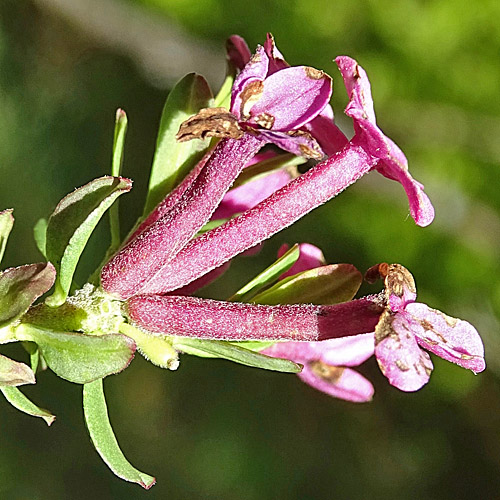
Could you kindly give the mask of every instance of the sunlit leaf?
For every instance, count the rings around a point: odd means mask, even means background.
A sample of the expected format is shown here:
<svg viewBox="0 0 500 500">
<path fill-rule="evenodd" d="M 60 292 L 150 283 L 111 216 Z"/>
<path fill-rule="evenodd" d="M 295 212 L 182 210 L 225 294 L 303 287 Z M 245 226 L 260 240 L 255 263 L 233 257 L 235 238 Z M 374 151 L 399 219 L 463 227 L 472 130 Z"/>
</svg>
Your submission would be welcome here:
<svg viewBox="0 0 500 500">
<path fill-rule="evenodd" d="M 90 436 L 95 448 L 103 460 L 115 475 L 127 481 L 136 483 L 146 489 L 152 487 L 156 482 L 155 478 L 139 471 L 130 464 L 125 457 L 119 446 L 111 426 L 109 419 L 107 407 L 104 395 L 102 379 L 84 385 L 83 390 L 83 406 L 86 423 Z"/>
<path fill-rule="evenodd" d="M 36 382 L 34 373 L 26 364 L 15 361 L 4 356 L 0 355 L 0 386 L 17 386 L 27 384 L 33 384 Z"/>
<path fill-rule="evenodd" d="M 220 341 L 212 341 L 180 337 L 175 337 L 173 340 L 174 347 L 185 353 L 201 357 L 220 358 L 226 359 L 240 364 L 263 369 L 289 373 L 299 373 L 301 370 L 301 366 L 288 360 L 266 356 L 231 343 Z"/>
<path fill-rule="evenodd" d="M 258 275 L 243 287 L 230 298 L 231 301 L 247 302 L 262 289 L 277 280 L 279 276 L 291 268 L 294 263 L 298 260 L 300 253 L 298 245 L 293 245 L 283 256 L 278 259 L 270 266 Z"/>
<path fill-rule="evenodd" d="M 94 180 L 66 196 L 58 205 L 48 220 L 46 248 L 47 257 L 55 266 L 58 271 L 54 294 L 47 299 L 47 303 L 53 307 L 62 304 L 67 297 L 78 261 L 92 232 L 104 213 L 108 209 L 118 196 L 130 190 L 133 183 L 128 179 L 117 177 L 106 176 Z"/>
<path fill-rule="evenodd" d="M 35 300 L 49 290 L 54 282 L 55 278 L 55 270 L 51 263 L 37 263 L 8 269 L 0 274 L 0 327 L 16 319 L 28 310 L 28 309 Z"/>
<path fill-rule="evenodd" d="M 116 113 L 113 147 L 112 166 L 112 176 L 117 177 L 121 175 L 124 151 L 124 146 L 128 123 L 126 112 L 119 108 Z M 121 241 L 119 219 L 118 199 L 110 208 L 109 217 L 110 215 L 110 222 L 111 244 L 108 253 L 111 254 L 119 248 Z"/>
<path fill-rule="evenodd" d="M 0 211 L 0 263 L 2 259 L 5 249 L 9 235 L 12 229 L 14 223 L 14 219 L 12 215 L 13 209 L 8 209 L 6 210 Z"/>
<path fill-rule="evenodd" d="M 38 345 L 42 355 L 50 369 L 60 377 L 75 383 L 87 383 L 121 371 L 127 367 L 133 358 L 135 350 L 135 343 L 128 337 L 118 334 L 97 336 L 72 333 L 56 332 L 39 328 L 26 324 L 21 324 L 16 331 L 16 335 L 19 340 L 26 340 L 34 342 Z"/>
<path fill-rule="evenodd" d="M 337 264 L 314 268 L 283 279 L 268 289 L 253 297 L 252 302 L 269 305 L 308 303 L 323 305 L 345 302 L 351 300 L 357 292 L 362 282 L 362 275 L 355 267 L 349 264 Z"/>
<path fill-rule="evenodd" d="M 2 392 L 9 403 L 17 409 L 29 415 L 42 418 L 49 426 L 52 424 L 56 417 L 48 411 L 38 407 L 27 398 L 20 390 L 15 387 L 0 387 L 0 391 Z"/>
<path fill-rule="evenodd" d="M 212 102 L 212 95 L 209 85 L 201 75 L 190 73 L 178 82 L 168 96 L 163 111 L 158 134 L 156 148 L 151 172 L 147 199 L 144 210 L 146 216 L 187 174 L 200 159 L 210 144 L 210 140 L 194 140 L 180 143 L 176 139 L 176 135 L 182 122 L 196 113 L 202 108 L 210 107 Z"/>
</svg>

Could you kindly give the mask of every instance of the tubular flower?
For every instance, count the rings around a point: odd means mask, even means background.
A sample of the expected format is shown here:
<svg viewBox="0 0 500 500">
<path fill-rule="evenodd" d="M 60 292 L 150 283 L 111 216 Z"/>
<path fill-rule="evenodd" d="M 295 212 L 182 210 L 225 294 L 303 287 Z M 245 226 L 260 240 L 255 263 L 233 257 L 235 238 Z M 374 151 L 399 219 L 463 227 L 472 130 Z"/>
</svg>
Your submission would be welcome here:
<svg viewBox="0 0 500 500">
<path fill-rule="evenodd" d="M 354 402 L 366 402 L 372 399 L 374 392 L 372 384 L 363 376 L 350 367 L 360 365 L 374 354 L 374 333 L 368 333 L 349 337 L 328 340 L 321 342 L 280 342 L 264 349 L 260 352 L 269 356 L 284 358 L 303 364 L 303 370 L 298 375 L 302 381 L 331 396 Z M 325 264 L 324 256 L 319 248 L 306 242 L 299 245 L 300 255 L 297 261 L 288 272 L 282 275 L 282 279 L 297 273 L 319 267 Z M 278 252 L 279 256 L 288 249 L 285 244 Z"/>
<path fill-rule="evenodd" d="M 231 109 L 235 111 L 236 115 L 223 110 L 207 109 L 183 123 L 178 135 L 178 140 L 187 140 L 198 137 L 224 136 L 214 150 L 194 172 L 155 209 L 124 247 L 104 267 L 101 274 L 101 281 L 104 289 L 121 299 L 125 299 L 145 289 L 149 280 L 158 274 L 197 233 L 210 218 L 223 197 L 243 168 L 266 142 L 286 143 L 297 154 L 320 157 L 322 153 L 314 152 L 315 142 L 308 133 L 296 130 L 315 118 L 327 106 L 331 95 L 331 79 L 325 73 L 310 67 L 289 67 L 274 73 L 269 72 L 269 59 L 263 47 L 259 46 L 255 55 L 243 69 L 233 85 Z M 294 141 L 299 145 L 292 148 Z"/>
<path fill-rule="evenodd" d="M 404 391 L 416 391 L 428 382 L 433 366 L 428 353 L 422 350 L 423 348 L 447 360 L 477 373 L 485 370 L 484 349 L 480 336 L 474 327 L 465 321 L 451 317 L 424 304 L 415 302 L 416 296 L 415 282 L 409 271 L 399 264 L 381 264 L 370 269 L 367 274 L 368 281 L 381 277 L 385 282 L 385 296 L 386 308 L 375 329 L 375 354 L 381 370 L 392 385 Z"/>
<path fill-rule="evenodd" d="M 406 158 L 396 145 L 380 131 L 375 121 L 369 83 L 365 71 L 352 59 L 344 56 L 337 59 L 350 99 L 345 112 L 354 119 L 355 135 L 342 149 L 297 178 L 293 180 L 254 207 L 244 212 L 239 216 L 187 243 L 179 253 L 142 287 L 141 293 L 165 293 L 175 289 L 220 266 L 238 254 L 256 245 L 299 219 L 310 211 L 334 197 L 369 171 L 376 169 L 387 177 L 399 181 L 405 189 L 409 199 L 410 212 L 416 223 L 421 226 L 429 225 L 434 216 L 434 210 L 420 183 L 414 180 L 408 172 Z"/>
</svg>

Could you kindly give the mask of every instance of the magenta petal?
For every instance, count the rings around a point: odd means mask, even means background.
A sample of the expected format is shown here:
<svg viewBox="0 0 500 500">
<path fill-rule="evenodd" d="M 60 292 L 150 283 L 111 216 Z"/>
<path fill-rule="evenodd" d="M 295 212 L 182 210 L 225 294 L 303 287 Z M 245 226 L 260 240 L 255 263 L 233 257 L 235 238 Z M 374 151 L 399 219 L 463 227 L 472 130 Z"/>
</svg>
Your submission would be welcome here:
<svg viewBox="0 0 500 500">
<path fill-rule="evenodd" d="M 345 111 L 347 115 L 351 117 L 356 121 L 368 121 L 375 124 L 376 122 L 370 83 L 366 73 L 362 67 L 353 59 L 347 56 L 338 56 L 335 60 L 342 75 L 349 98 L 349 103 Z"/>
<path fill-rule="evenodd" d="M 351 336 L 336 338 L 315 342 L 279 342 L 261 351 L 267 355 L 289 359 L 299 363 L 304 363 L 308 361 L 315 360 L 334 366 L 358 366 L 374 354 L 375 343 L 374 338 L 374 332 Z"/>
<path fill-rule="evenodd" d="M 332 118 L 326 116 L 322 113 L 307 124 L 304 127 L 316 140 L 326 155 L 330 156 L 339 151 L 347 144 L 348 140 L 346 137 L 335 124 Z M 331 106 L 327 106 L 328 109 Z"/>
<path fill-rule="evenodd" d="M 160 269 L 171 260 L 208 220 L 226 192 L 247 162 L 264 144 L 261 140 L 246 133 L 241 140 L 226 139 L 221 140 L 195 179 L 182 195 L 174 206 L 113 257 L 102 269 L 101 282 L 103 290 L 125 300 L 136 293 L 155 276 Z"/>
<path fill-rule="evenodd" d="M 251 53 L 248 46 L 243 38 L 237 35 L 231 35 L 226 42 L 226 47 L 227 57 L 230 62 L 233 66 L 239 70 L 242 70 L 249 61 L 251 57 Z"/>
<path fill-rule="evenodd" d="M 289 270 L 281 275 L 280 279 L 295 275 L 300 272 L 308 270 L 325 265 L 326 261 L 322 251 L 314 245 L 307 243 L 301 243 L 299 246 L 299 257 L 298 259 Z M 283 244 L 279 249 L 277 254 L 278 258 L 285 254 L 289 250 L 289 245 Z"/>
<path fill-rule="evenodd" d="M 365 402 L 369 401 L 373 398 L 374 390 L 373 385 L 363 376 L 357 372 L 349 368 L 332 367 L 332 376 L 329 375 L 329 367 L 325 365 L 321 365 L 321 371 L 313 368 L 319 365 L 311 364 L 305 364 L 302 371 L 298 375 L 301 380 L 314 388 L 331 396 L 353 402 Z"/>
<path fill-rule="evenodd" d="M 419 347 L 413 333 L 414 325 L 411 317 L 403 312 L 394 314 L 387 312 L 382 315 L 375 331 L 376 339 L 375 353 L 380 369 L 392 385 L 403 391 L 410 392 L 418 390 L 427 383 L 433 368 L 429 355 Z"/>
<path fill-rule="evenodd" d="M 402 184 L 408 196 L 411 214 L 416 223 L 421 226 L 428 226 L 434 218 L 434 210 L 430 201 L 423 191 L 423 186 L 412 178 L 408 171 L 408 165 L 406 157 L 396 144 L 390 139 L 378 128 L 373 107 L 370 84 L 366 73 L 356 61 L 346 56 L 336 57 L 336 62 L 341 72 L 350 100 L 345 112 L 349 116 L 354 119 L 355 137 L 353 141 L 365 147 L 368 153 L 381 160 L 376 168 L 381 174 Z"/>
<path fill-rule="evenodd" d="M 399 163 L 397 157 L 393 156 L 388 160 L 381 162 L 376 166 L 376 170 L 385 176 L 401 183 L 408 197 L 411 216 L 419 226 L 424 227 L 430 224 L 434 218 L 434 208 L 428 197 L 423 191 L 423 187 L 419 182 L 415 181 L 408 171 L 406 159 L 402 153 L 401 154 L 406 162 L 403 164 Z M 394 147 L 399 149 L 394 143 Z"/>
<path fill-rule="evenodd" d="M 222 201 L 212 216 L 212 220 L 219 219 L 227 219 L 235 215 L 253 207 L 262 201 L 270 195 L 285 185 L 291 180 L 291 176 L 289 172 L 285 170 L 279 170 L 268 175 L 262 176 L 235 188 L 227 192 Z"/>
<path fill-rule="evenodd" d="M 294 131 L 289 133 L 285 132 L 274 131 L 259 129 L 259 136 L 286 151 L 298 156 L 319 160 L 324 158 L 325 154 L 316 140 L 310 133 L 302 130 Z"/>
<path fill-rule="evenodd" d="M 258 81 L 264 81 L 267 75 L 269 62 L 269 59 L 262 46 L 258 46 L 256 52 L 245 66 L 241 72 L 236 78 L 233 85 L 231 93 L 231 107 L 230 111 L 240 119 L 242 116 L 242 94 L 247 86 Z"/>
<path fill-rule="evenodd" d="M 264 81 L 263 93 L 250 110 L 251 117 L 249 122 L 272 130 L 285 131 L 297 129 L 317 116 L 329 102 L 332 91 L 331 78 L 321 71 L 304 66 L 286 68 L 267 77 Z"/>
<path fill-rule="evenodd" d="M 375 344 L 374 333 L 371 332 L 354 336 L 337 338 L 323 341 L 321 347 L 317 342 L 315 347 L 321 349 L 321 361 L 331 365 L 342 366 L 357 366 L 359 365 L 374 355 Z"/>
<path fill-rule="evenodd" d="M 138 295 L 130 298 L 127 303 L 127 311 L 129 319 L 140 328 L 156 334 L 192 337 L 203 339 L 232 340 L 287 340 L 314 341 L 343 336 L 355 335 L 373 330 L 379 318 L 380 308 L 376 303 L 376 299 L 370 297 L 332 306 L 298 305 L 284 305 L 272 306 L 218 301 L 194 297 Z"/>
<path fill-rule="evenodd" d="M 142 289 L 140 293 L 166 293 L 188 283 L 288 226 L 313 209 L 335 196 L 370 170 L 376 161 L 360 147 L 350 146 L 339 153 L 318 164 L 306 173 L 293 180 L 255 207 L 215 229 L 207 232 L 187 244 L 172 261 L 168 264 Z"/>
<path fill-rule="evenodd" d="M 421 346 L 448 361 L 455 363 L 476 373 L 483 371 L 486 367 L 484 359 L 484 349 L 482 341 L 476 329 L 468 322 L 448 316 L 439 311 L 420 303 L 413 303 L 406 306 L 405 312 L 412 317 L 414 325 L 412 330 Z"/>
<path fill-rule="evenodd" d="M 268 74 L 272 74 L 276 72 L 285 68 L 289 67 L 289 64 L 285 61 L 284 57 L 278 49 L 275 44 L 273 36 L 269 33 L 267 33 L 266 40 L 264 44 L 264 48 L 269 59 L 269 65 Z"/>
</svg>

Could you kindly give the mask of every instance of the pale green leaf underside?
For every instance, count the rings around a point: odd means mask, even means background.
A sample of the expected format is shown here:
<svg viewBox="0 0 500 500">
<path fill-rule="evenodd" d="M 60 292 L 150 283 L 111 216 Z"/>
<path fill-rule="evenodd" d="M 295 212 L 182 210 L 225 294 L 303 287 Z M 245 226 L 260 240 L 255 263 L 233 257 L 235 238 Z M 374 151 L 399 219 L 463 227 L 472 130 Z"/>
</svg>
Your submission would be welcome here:
<svg viewBox="0 0 500 500">
<path fill-rule="evenodd" d="M 127 179 L 107 176 L 94 180 L 66 196 L 58 205 L 49 220 L 47 230 L 46 251 L 47 257 L 54 265 L 58 271 L 54 294 L 46 300 L 48 304 L 54 307 L 63 303 L 67 297 L 78 261 L 92 232 L 103 215 L 119 195 L 131 190 L 131 181 Z"/>
<path fill-rule="evenodd" d="M 85 384 L 83 388 L 83 404 L 85 419 L 90 436 L 95 448 L 103 460 L 115 475 L 127 481 L 137 483 L 147 490 L 155 484 L 155 478 L 136 469 L 128 462 L 118 444 L 110 423 L 103 388 L 103 381 L 100 379 L 88 384 Z"/>
<path fill-rule="evenodd" d="M 144 215 L 149 214 L 154 207 L 181 181 L 201 158 L 204 152 L 210 145 L 210 140 L 194 140 L 180 143 L 176 139 L 176 135 L 182 122 L 198 112 L 202 108 L 210 107 L 213 100 L 209 85 L 201 75 L 192 73 L 187 75 L 179 81 L 169 94 L 163 110 L 158 134 L 155 154 L 151 171 L 147 198 L 144 210 Z"/>
<path fill-rule="evenodd" d="M 29 415 L 42 418 L 49 426 L 52 424 L 56 417 L 46 410 L 40 408 L 30 401 L 20 390 L 15 387 L 0 387 L 0 391 L 2 392 L 9 403 L 17 409 Z"/>
<path fill-rule="evenodd" d="M 99 336 L 74 333 L 56 332 L 39 328 L 26 324 L 21 324 L 16 331 L 16 336 L 19 340 L 35 342 L 38 346 L 49 368 L 60 377 L 71 382 L 83 384 L 102 378 L 108 375 L 117 373 L 126 368 L 132 359 L 135 351 L 135 345 L 132 340 L 125 336 L 116 334 Z"/>
<path fill-rule="evenodd" d="M 185 353 L 201 357 L 216 358 L 223 358 L 240 364 L 263 369 L 289 373 L 299 373 L 301 370 L 301 366 L 291 361 L 283 359 L 271 357 L 249 350 L 231 343 L 222 341 L 212 341 L 180 337 L 173 338 L 173 344 L 175 348 Z"/>
</svg>

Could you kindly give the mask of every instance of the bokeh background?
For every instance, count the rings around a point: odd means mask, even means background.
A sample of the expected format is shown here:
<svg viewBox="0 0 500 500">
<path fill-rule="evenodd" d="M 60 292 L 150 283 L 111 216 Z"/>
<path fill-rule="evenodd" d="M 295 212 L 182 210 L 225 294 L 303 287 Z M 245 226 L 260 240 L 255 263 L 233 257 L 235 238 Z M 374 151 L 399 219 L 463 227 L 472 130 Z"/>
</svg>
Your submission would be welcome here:
<svg viewBox="0 0 500 500">
<path fill-rule="evenodd" d="M 389 386 L 371 359 L 362 370 L 377 386 L 374 402 L 360 406 L 332 399 L 302 384 L 295 376 L 265 372 L 221 361 L 184 357 L 178 372 L 161 371 L 138 357 L 126 371 L 105 381 L 111 419 L 123 450 L 136 467 L 155 475 L 159 482 L 149 493 L 115 478 L 92 449 L 82 417 L 80 386 L 64 382 L 48 372 L 38 375 L 38 385 L 23 389 L 35 402 L 54 411 L 58 418 L 52 428 L 3 404 L 0 409 L 0 499 L 166 498 L 175 499 L 419 499 L 500 498 L 500 407 L 499 280 L 500 216 L 499 177 L 500 147 L 500 3 L 495 0 L 336 0 L 255 0 L 249 3 L 232 0 L 4 0 L 0 1 L 0 208 L 14 207 L 16 220 L 3 265 L 11 266 L 40 260 L 31 233 L 36 220 L 50 213 L 59 199 L 72 189 L 109 172 L 115 108 L 124 107 L 129 118 L 124 174 L 134 179 L 134 190 L 121 201 L 125 223 L 130 225 L 141 210 L 161 110 L 171 84 L 190 70 L 203 73 L 216 90 L 224 75 L 224 39 L 233 32 L 244 36 L 252 48 L 271 31 L 289 62 L 322 68 L 335 78 L 333 102 L 338 122 L 347 132 L 351 124 L 341 114 L 347 98 L 332 58 L 343 53 L 356 58 L 370 75 L 379 125 L 407 154 L 412 174 L 423 183 L 437 210 L 435 223 L 422 230 L 408 216 L 407 200 L 401 187 L 374 172 L 267 243 L 258 257 L 237 259 L 226 277 L 205 294 L 223 298 L 272 261 L 282 242 L 308 241 L 321 247 L 330 262 L 350 262 L 363 270 L 380 261 L 401 262 L 415 273 L 420 301 L 474 323 L 484 338 L 488 369 L 477 376 L 436 358 L 430 384 L 417 393 L 404 394 Z M 82 281 L 99 261 L 108 241 L 105 222 L 93 237 L 78 272 Z M 15 346 L 2 346 L 2 352 L 22 360 L 23 352 Z"/>
</svg>

